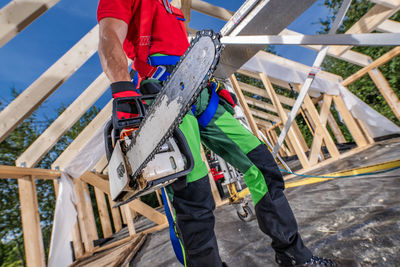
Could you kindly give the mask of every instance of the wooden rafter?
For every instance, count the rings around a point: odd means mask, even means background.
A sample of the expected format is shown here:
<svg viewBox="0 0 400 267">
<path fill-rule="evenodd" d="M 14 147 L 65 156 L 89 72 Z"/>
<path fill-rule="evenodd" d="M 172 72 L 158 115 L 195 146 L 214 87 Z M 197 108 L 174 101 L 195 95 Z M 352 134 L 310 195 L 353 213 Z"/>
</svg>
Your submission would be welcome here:
<svg viewBox="0 0 400 267">
<path fill-rule="evenodd" d="M 230 19 L 234 13 L 234 12 L 228 10 L 224 8 L 213 5 L 204 1 L 198 0 L 192 0 L 192 9 L 201 13 L 215 17 L 220 19 L 226 21 Z"/>
<path fill-rule="evenodd" d="M 260 118 L 266 120 L 276 123 L 279 123 L 281 121 L 279 117 L 263 111 L 250 108 L 251 113 L 252 115 Z"/>
<path fill-rule="evenodd" d="M 268 94 L 265 89 L 262 89 L 258 87 L 241 82 L 238 82 L 239 85 L 241 89 L 250 93 L 252 93 L 268 99 L 270 99 Z M 282 104 L 288 105 L 289 106 L 293 106 L 293 105 L 295 101 L 294 99 L 281 95 L 278 94 L 277 96 Z"/>
<path fill-rule="evenodd" d="M 378 26 L 376 30 L 381 32 L 390 33 L 399 33 L 400 31 L 400 22 L 399 22 L 392 20 L 386 20 Z"/>
<path fill-rule="evenodd" d="M 395 8 L 399 6 L 400 4 L 400 0 L 368 0 L 376 4 L 382 5 L 390 8 Z"/>
<path fill-rule="evenodd" d="M 259 138 L 260 138 L 258 131 L 258 128 L 255 122 L 245 99 L 239 84 L 234 74 L 232 74 L 230 78 L 230 81 L 238 98 L 240 104 L 243 110 L 249 124 L 251 131 L 252 129 L 253 134 Z"/>
<path fill-rule="evenodd" d="M 110 101 L 100 112 L 84 129 L 54 162 L 53 161 L 52 168 L 56 170 L 57 166 L 61 170 L 66 167 L 69 162 L 75 157 L 86 143 L 96 132 L 100 127 L 106 121 L 110 118 L 112 110 L 112 102 Z"/>
<path fill-rule="evenodd" d="M 67 108 L 38 138 L 37 138 L 33 144 L 29 146 L 27 150 L 16 160 L 16 165 L 21 166 L 24 162 L 26 167 L 34 167 L 40 160 L 56 143 L 81 117 L 97 100 L 106 90 L 109 86 L 109 82 L 105 74 L 103 73 Z"/>
<path fill-rule="evenodd" d="M 344 121 L 354 140 L 360 148 L 361 147 L 368 145 L 368 140 L 366 140 L 361 130 L 357 125 L 356 121 L 355 120 L 347 108 L 341 96 L 333 96 L 334 103 L 336 108 L 340 114 Z"/>
<path fill-rule="evenodd" d="M 343 86 L 347 86 L 357 80 L 370 71 L 386 63 L 391 60 L 395 57 L 399 55 L 400 55 L 400 46 L 397 46 L 380 57 L 355 73 L 348 77 L 342 82 Z"/>
<path fill-rule="evenodd" d="M 96 26 L 55 63 L 47 70 L 15 99 L 0 112 L 0 143 L 25 119 L 31 115 L 33 111 L 57 89 L 81 66 L 97 51 L 98 35 L 98 26 Z"/>
<path fill-rule="evenodd" d="M 381 23 L 388 19 L 400 9 L 400 4 L 397 4 L 395 8 L 377 4 L 373 7 L 359 20 L 349 29 L 346 32 L 346 34 L 367 33 L 374 31 Z M 332 46 L 329 50 L 334 54 L 340 55 L 351 48 L 351 46 Z"/>
<path fill-rule="evenodd" d="M 260 74 L 260 78 L 262 81 L 269 95 L 269 97 L 273 103 L 273 104 L 278 111 L 280 117 L 282 121 L 282 123 L 286 123 L 286 122 L 288 118 L 287 114 L 284 110 L 276 94 L 272 85 L 265 74 L 261 73 Z M 304 168 L 308 168 L 310 165 L 304 150 L 303 149 L 300 144 L 301 142 L 300 138 L 304 138 L 303 137 L 298 135 L 294 129 L 294 127 L 289 128 L 288 137 L 289 138 L 303 167 Z M 297 123 L 295 122 L 292 124 L 294 125 Z"/>
<path fill-rule="evenodd" d="M 322 141 L 324 140 L 327 148 L 332 158 L 338 157 L 340 154 L 329 133 L 326 127 L 327 120 L 329 111 L 332 101 L 332 97 L 325 94 L 324 99 L 321 110 L 319 115 L 308 94 L 305 98 L 304 103 L 310 115 L 310 116 L 314 123 L 316 128 L 310 152 L 309 162 L 312 166 L 318 162 L 318 154 L 321 149 Z"/>
<path fill-rule="evenodd" d="M 13 0 L 0 10 L 0 48 L 9 41 L 15 36 L 29 25 L 40 16 L 56 4 L 60 0 L 37 0 L 33 1 L 19 0 Z"/>
</svg>

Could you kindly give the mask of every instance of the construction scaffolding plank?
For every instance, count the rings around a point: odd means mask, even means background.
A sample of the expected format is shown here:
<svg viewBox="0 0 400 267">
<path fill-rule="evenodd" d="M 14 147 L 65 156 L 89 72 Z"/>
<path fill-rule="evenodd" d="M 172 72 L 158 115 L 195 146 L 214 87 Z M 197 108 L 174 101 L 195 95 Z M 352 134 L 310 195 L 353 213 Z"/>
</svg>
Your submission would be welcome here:
<svg viewBox="0 0 400 267">
<path fill-rule="evenodd" d="M 278 34 L 289 25 L 316 1 L 314 0 L 300 0 L 296 1 L 286 0 L 274 0 L 258 1 L 254 0 L 245 2 L 223 28 L 220 33 L 224 36 L 251 35 L 264 34 L 273 35 Z M 227 46 L 224 50 L 220 62 L 214 75 L 219 78 L 228 78 L 246 62 L 265 46 L 263 45 L 253 46 Z"/>
<path fill-rule="evenodd" d="M 25 119 L 31 115 L 34 110 L 58 88 L 79 68 L 97 51 L 98 37 L 98 26 L 96 26 L 87 34 L 35 81 L 7 106 L 0 112 L 0 143 Z"/>
<path fill-rule="evenodd" d="M 40 16 L 48 10 L 57 3 L 60 1 L 58 0 L 37 0 L 33 1 L 19 0 L 13 0 L 0 10 L 0 48 L 9 41 L 29 25 Z"/>
</svg>

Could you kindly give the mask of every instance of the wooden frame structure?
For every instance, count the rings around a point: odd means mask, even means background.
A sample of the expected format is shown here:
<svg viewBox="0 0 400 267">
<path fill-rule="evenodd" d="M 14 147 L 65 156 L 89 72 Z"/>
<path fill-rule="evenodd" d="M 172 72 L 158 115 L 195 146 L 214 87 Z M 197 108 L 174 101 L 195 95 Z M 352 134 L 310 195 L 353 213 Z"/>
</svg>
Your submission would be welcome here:
<svg viewBox="0 0 400 267">
<path fill-rule="evenodd" d="M 83 114 L 92 106 L 108 87 L 109 82 L 103 73 L 68 107 L 16 161 L 16 166 L 0 166 L 0 179 L 18 179 L 26 255 L 28 266 L 45 266 L 44 254 L 35 184 L 35 179 L 52 179 L 57 192 L 57 178 L 61 175 L 60 171 L 69 163 L 109 116 L 111 111 L 110 102 L 57 159 L 52 165 L 52 170 L 37 169 L 33 168 L 39 161 Z M 320 100 L 307 96 L 300 114 L 307 123 L 313 138 L 312 145 L 308 146 L 299 127 L 294 123 L 284 144 L 279 152 L 281 156 L 297 156 L 305 170 L 342 158 L 346 154 L 366 148 L 374 142 L 366 128 L 347 109 L 341 97 L 324 94 Z M 150 232 L 165 228 L 168 224 L 165 216 L 138 199 L 120 208 L 108 208 L 115 204 L 110 200 L 107 173 L 107 162 L 104 156 L 96 165 L 93 170 L 85 172 L 81 177 L 74 179 L 74 185 L 77 198 L 78 221 L 73 232 L 74 253 L 77 258 L 99 251 L 92 241 L 98 239 L 98 230 L 102 231 L 104 237 L 108 237 L 121 229 L 123 224 L 127 225 L 131 236 L 137 235 L 133 219 L 139 214 L 153 221 L 157 225 L 145 231 Z M 0 113 L 0 143 L 46 99 L 96 52 L 98 29 L 97 25 Z M 274 79 L 263 73 L 254 73 L 239 69 L 237 73 L 260 81 L 264 88 L 244 83 L 233 74 L 230 79 L 251 128 L 255 135 L 259 136 L 258 129 L 264 134 L 272 144 L 276 143 L 279 131 L 287 119 L 288 107 L 293 106 L 295 99 L 278 94 L 275 87 L 290 89 L 286 82 Z M 370 76 L 398 119 L 400 120 L 400 101 L 378 68 L 400 54 L 400 47 L 396 47 L 375 61 L 366 55 L 350 50 L 351 47 L 333 47 L 328 51 L 329 55 L 362 67 L 363 68 L 343 81 L 342 85 L 347 86 L 366 74 Z M 0 32 L 0 47 L 6 43 L 59 0 L 39 0 L 30 6 L 23 6 L 24 0 L 13 0 L 0 11 L 0 21 L 8 21 Z M 376 5 L 346 32 L 349 33 L 362 33 L 375 31 L 388 32 L 399 32 L 400 23 L 388 19 L 400 9 L 400 1 L 388 0 L 371 0 Z M 234 12 L 199 0 L 173 0 L 174 4 L 182 9 L 189 23 L 191 9 L 222 20 L 229 20 Z M 343 134 L 330 110 L 333 102 L 359 148 L 341 155 L 335 144 L 345 142 Z M 101 229 L 97 229 L 93 213 L 93 204 L 89 192 L 89 187 L 93 187 L 101 222 Z M 279 59 L 289 64 L 308 69 L 308 67 L 283 58 Z M 324 145 L 327 149 L 330 159 L 326 159 L 321 150 Z M 213 192 L 217 204 L 222 204 L 214 187 Z M 319 50 L 321 46 L 305 46 L 310 49 Z M 281 34 L 297 34 L 286 29 Z M 261 100 L 250 97 L 248 95 L 259 95 Z M 294 88 L 300 88 L 297 83 Z M 332 134 L 328 131 L 328 124 Z"/>
</svg>

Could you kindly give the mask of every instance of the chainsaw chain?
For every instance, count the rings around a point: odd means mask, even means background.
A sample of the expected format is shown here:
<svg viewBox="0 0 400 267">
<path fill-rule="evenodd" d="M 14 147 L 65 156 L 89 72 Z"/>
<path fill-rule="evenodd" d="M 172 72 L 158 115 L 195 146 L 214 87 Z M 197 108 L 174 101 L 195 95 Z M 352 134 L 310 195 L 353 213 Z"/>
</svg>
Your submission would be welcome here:
<svg viewBox="0 0 400 267">
<path fill-rule="evenodd" d="M 157 152 L 160 148 L 167 140 L 173 133 L 182 121 L 183 118 L 191 108 L 192 105 L 197 98 L 201 91 L 208 85 L 208 81 L 210 80 L 212 75 L 215 70 L 224 47 L 220 42 L 220 33 L 215 33 L 211 30 L 203 30 L 198 32 L 197 32 L 196 36 L 189 46 L 189 48 L 181 58 L 171 74 L 167 79 L 165 83 L 168 83 L 170 79 L 175 73 L 181 63 L 194 45 L 198 42 L 200 38 L 204 37 L 208 37 L 212 39 L 214 44 L 215 50 L 215 57 L 209 69 L 202 82 L 195 92 L 186 106 L 182 108 L 175 121 L 169 128 L 166 134 L 159 142 L 155 149 L 153 151 L 133 174 L 131 178 L 130 184 L 131 188 L 135 186 L 135 179 L 141 172 L 146 166 L 148 162 L 152 160 Z M 146 113 L 151 115 L 153 109 L 157 107 L 161 100 L 161 95 L 163 95 L 164 87 L 154 101 Z M 146 123 L 148 116 L 145 116 L 139 127 L 139 128 Z M 128 149 L 129 151 L 133 146 L 134 142 L 132 142 Z M 133 137 L 133 140 L 136 136 L 136 133 Z"/>
</svg>

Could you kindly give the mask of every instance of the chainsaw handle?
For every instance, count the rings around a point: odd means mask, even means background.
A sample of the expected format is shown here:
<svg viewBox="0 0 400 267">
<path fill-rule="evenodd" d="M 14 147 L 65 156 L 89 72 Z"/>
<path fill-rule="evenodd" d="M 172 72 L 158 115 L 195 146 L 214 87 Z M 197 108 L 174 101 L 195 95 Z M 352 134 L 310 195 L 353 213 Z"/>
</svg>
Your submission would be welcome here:
<svg viewBox="0 0 400 267">
<path fill-rule="evenodd" d="M 157 95 L 138 95 L 140 96 L 115 98 L 113 101 L 112 118 L 112 122 L 116 137 L 123 129 L 131 127 L 139 127 L 140 123 L 144 119 L 148 106 L 149 105 L 145 102 L 150 100 L 153 101 Z M 124 103 L 128 103 L 132 105 L 136 106 L 136 110 L 138 115 L 137 117 L 124 119 L 119 119 L 117 115 L 117 107 Z"/>
</svg>

